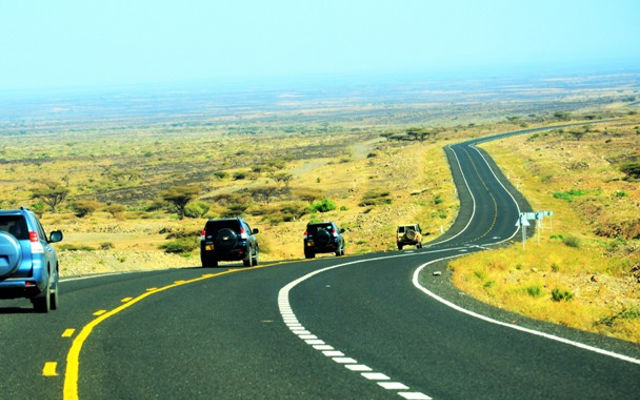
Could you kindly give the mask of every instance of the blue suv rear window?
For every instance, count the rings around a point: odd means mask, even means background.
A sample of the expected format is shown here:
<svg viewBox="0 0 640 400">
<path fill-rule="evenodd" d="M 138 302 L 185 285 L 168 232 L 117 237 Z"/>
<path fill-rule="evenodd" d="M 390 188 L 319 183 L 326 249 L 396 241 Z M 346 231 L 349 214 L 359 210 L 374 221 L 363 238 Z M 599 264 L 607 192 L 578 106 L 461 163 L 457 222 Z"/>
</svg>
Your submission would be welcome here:
<svg viewBox="0 0 640 400">
<path fill-rule="evenodd" d="M 25 220 L 23 216 L 17 215 L 4 215 L 0 217 L 0 231 L 6 232 L 11 234 L 19 240 L 29 240 L 29 235 L 27 225 Z"/>
</svg>

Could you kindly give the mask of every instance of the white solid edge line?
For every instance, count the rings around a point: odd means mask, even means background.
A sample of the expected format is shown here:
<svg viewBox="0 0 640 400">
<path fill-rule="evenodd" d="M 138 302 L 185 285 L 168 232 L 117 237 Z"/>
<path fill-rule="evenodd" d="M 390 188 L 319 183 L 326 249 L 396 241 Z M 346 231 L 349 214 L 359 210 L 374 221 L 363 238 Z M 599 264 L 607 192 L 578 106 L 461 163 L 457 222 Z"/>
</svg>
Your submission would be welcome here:
<svg viewBox="0 0 640 400">
<path fill-rule="evenodd" d="M 505 327 L 548 339 L 607 356 L 628 362 L 640 365 L 640 360 L 629 356 L 602 349 L 543 332 L 513 324 L 500 321 L 466 309 L 455 304 L 439 296 L 419 284 L 419 275 L 422 270 L 429 265 L 440 261 L 459 257 L 456 255 L 433 260 L 418 267 L 414 272 L 412 280 L 414 286 L 419 290 L 441 303 L 455 310 L 486 322 Z"/>
</svg>

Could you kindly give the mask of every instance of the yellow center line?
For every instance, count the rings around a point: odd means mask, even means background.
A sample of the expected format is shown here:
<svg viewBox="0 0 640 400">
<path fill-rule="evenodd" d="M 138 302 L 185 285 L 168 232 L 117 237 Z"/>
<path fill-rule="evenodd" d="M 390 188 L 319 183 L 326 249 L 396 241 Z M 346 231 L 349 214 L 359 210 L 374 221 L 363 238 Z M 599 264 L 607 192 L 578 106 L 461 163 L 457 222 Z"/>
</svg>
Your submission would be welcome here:
<svg viewBox="0 0 640 400">
<path fill-rule="evenodd" d="M 131 297 L 126 297 L 122 299 L 121 302 L 125 303 L 128 302 L 134 298 Z"/>
<path fill-rule="evenodd" d="M 67 357 L 63 390 L 63 400 L 75 400 L 79 399 L 78 394 L 79 356 L 83 345 L 95 327 L 102 322 L 129 307 L 154 294 L 159 293 L 180 286 L 201 281 L 208 279 L 241 271 L 245 271 L 270 267 L 285 264 L 288 262 L 278 262 L 280 263 L 267 264 L 255 267 L 239 269 L 235 268 L 217 273 L 208 273 L 194 279 L 177 281 L 164 287 L 147 289 L 146 292 L 115 308 L 109 311 L 103 310 L 94 313 L 97 317 L 82 328 L 72 343 Z"/>
<path fill-rule="evenodd" d="M 45 362 L 42 372 L 42 375 L 47 377 L 58 376 L 56 369 L 57 369 L 57 362 Z"/>
<path fill-rule="evenodd" d="M 497 203 L 495 198 L 482 178 L 476 166 L 467 150 L 463 148 L 463 151 L 467 154 L 469 161 L 473 167 L 481 183 L 486 190 L 492 201 L 494 210 L 492 222 L 486 232 L 479 236 L 472 240 L 477 241 L 485 236 L 492 230 L 496 223 L 497 219 L 498 212 L 497 207 Z"/>
<path fill-rule="evenodd" d="M 66 338 L 72 337 L 75 331 L 75 329 L 69 328 L 70 329 L 66 329 L 62 334 L 61 337 Z"/>
</svg>

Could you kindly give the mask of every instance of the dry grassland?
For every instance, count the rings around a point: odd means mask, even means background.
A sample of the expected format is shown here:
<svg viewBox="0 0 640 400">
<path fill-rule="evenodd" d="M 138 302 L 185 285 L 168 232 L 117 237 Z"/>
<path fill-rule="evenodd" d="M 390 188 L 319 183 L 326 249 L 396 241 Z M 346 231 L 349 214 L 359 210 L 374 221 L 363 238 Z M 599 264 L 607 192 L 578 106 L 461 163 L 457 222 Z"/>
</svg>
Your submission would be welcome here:
<svg viewBox="0 0 640 400">
<path fill-rule="evenodd" d="M 8 191 L 0 195 L 4 208 L 37 203 L 31 196 L 32 190 L 46 180 L 59 182 L 69 189 L 69 196 L 54 214 L 44 207 L 42 220 L 46 229 L 62 229 L 66 237 L 59 246 L 62 276 L 106 272 L 192 266 L 200 265 L 197 244 L 205 219 L 238 214 L 260 230 L 261 261 L 302 258 L 302 236 L 306 223 L 312 220 L 331 220 L 346 229 L 347 255 L 395 248 L 395 228 L 397 224 L 418 222 L 433 237 L 452 223 L 458 205 L 441 141 L 401 141 L 389 140 L 374 133 L 345 133 L 294 135 L 276 134 L 259 137 L 213 132 L 185 132 L 181 135 L 161 135 L 141 131 L 123 135 L 116 132 L 84 138 L 68 133 L 61 141 L 56 136 L 42 135 L 25 147 L 18 140 L 5 142 L 4 152 L 14 157 L 0 171 L 0 179 Z M 162 190 L 181 184 L 197 184 L 202 190 L 193 203 L 204 204 L 209 210 L 201 216 L 179 220 L 159 202 Z M 72 204 L 77 200 L 98 201 L 98 208 L 84 217 L 75 216 Z M 159 247 L 173 240 L 191 243 L 195 249 L 177 254 L 168 254 Z M 323 199 L 329 199 L 337 208 L 325 213 L 311 211 L 311 205 Z M 291 175 L 289 182 L 277 182 L 273 173 Z M 123 205 L 124 211 L 107 213 L 109 205 Z M 34 150 L 45 141 L 48 154 L 39 154 Z M 244 178 L 235 178 L 236 173 L 242 173 Z"/>
</svg>

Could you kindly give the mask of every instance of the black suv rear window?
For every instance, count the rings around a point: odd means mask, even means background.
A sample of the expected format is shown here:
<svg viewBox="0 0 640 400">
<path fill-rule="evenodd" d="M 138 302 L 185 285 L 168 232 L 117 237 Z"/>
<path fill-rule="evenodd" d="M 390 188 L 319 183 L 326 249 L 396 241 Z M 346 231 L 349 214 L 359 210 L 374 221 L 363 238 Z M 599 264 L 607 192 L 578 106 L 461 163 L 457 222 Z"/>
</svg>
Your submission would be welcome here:
<svg viewBox="0 0 640 400">
<path fill-rule="evenodd" d="M 316 225 L 309 225 L 307 228 L 307 232 L 310 233 L 314 233 L 318 231 L 319 229 L 323 229 L 331 232 L 333 228 L 334 227 L 330 224 L 318 224 Z"/>
<path fill-rule="evenodd" d="M 0 217 L 0 231 L 6 232 L 11 234 L 19 240 L 29 240 L 29 235 L 27 225 L 25 220 L 23 216 L 17 215 L 5 215 Z"/>
<path fill-rule="evenodd" d="M 205 226 L 205 230 L 208 234 L 212 234 L 219 231 L 219 230 L 227 228 L 231 229 L 235 232 L 240 232 L 240 225 L 239 221 L 235 220 L 218 220 L 216 221 L 208 221 Z"/>
</svg>

